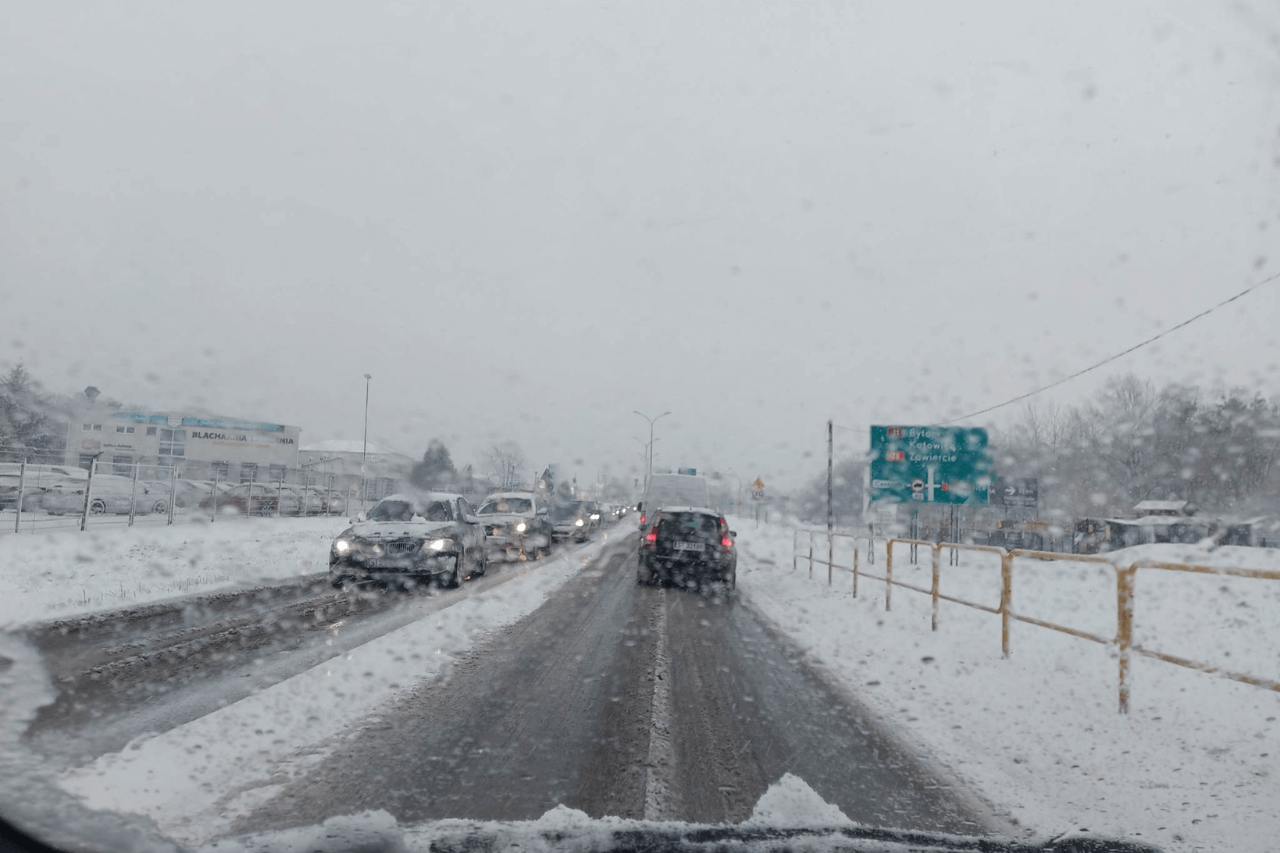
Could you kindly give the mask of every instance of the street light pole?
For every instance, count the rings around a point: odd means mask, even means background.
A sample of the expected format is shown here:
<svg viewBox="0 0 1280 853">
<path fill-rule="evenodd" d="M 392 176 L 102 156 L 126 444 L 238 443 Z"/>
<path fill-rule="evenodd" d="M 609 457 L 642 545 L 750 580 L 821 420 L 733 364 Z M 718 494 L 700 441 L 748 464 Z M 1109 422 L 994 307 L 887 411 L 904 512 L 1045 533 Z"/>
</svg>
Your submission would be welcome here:
<svg viewBox="0 0 1280 853">
<path fill-rule="evenodd" d="M 362 451 L 362 489 L 361 500 L 362 508 L 367 499 L 367 456 L 368 412 L 371 374 L 367 373 L 363 375 L 366 380 L 366 395 L 364 419 L 364 433 Z"/>
<path fill-rule="evenodd" d="M 637 410 L 633 410 L 633 413 L 637 414 L 648 421 L 650 426 L 650 434 L 648 460 L 648 470 L 645 483 L 646 491 L 652 475 L 653 449 L 654 435 L 654 422 L 672 413 L 668 411 L 657 416 L 652 418 Z"/>
</svg>

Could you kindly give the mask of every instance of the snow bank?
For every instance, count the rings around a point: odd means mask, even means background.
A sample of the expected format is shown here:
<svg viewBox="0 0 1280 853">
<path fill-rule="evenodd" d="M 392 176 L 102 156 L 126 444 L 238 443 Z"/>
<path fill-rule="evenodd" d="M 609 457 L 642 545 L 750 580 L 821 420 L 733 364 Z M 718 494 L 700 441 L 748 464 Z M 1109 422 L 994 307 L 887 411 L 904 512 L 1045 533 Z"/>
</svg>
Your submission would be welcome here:
<svg viewBox="0 0 1280 853">
<path fill-rule="evenodd" d="M 154 821 L 165 834 L 187 844 L 208 842 L 274 794 L 287 782 L 305 773 L 346 737 L 359 731 L 362 719 L 441 674 L 453 659 L 470 648 L 483 634 L 514 622 L 539 607 L 553 591 L 597 557 L 606 544 L 604 539 L 540 563 L 532 563 L 511 571 L 511 579 L 373 641 L 353 648 L 336 658 L 213 713 L 159 735 L 138 740 L 65 776 L 61 785 L 91 808 L 142 815 Z M 336 629 L 332 642 L 341 648 L 341 629 Z"/>
<path fill-rule="evenodd" d="M 18 625 L 218 590 L 278 583 L 310 575 L 327 573 L 329 547 L 332 539 L 349 525 L 346 518 L 299 519 L 221 519 L 215 523 L 190 523 L 169 527 L 103 528 L 41 536 L 15 535 L 0 536 L 0 580 L 7 592 L 0 600 L 0 630 L 10 630 Z"/>
<path fill-rule="evenodd" d="M 779 781 L 772 784 L 760 798 L 744 825 L 800 827 L 826 827 L 853 823 L 837 806 L 827 802 L 799 777 L 786 772 Z"/>
<path fill-rule="evenodd" d="M 1270 852 L 1280 831 L 1280 694 L 1141 657 L 1132 664 L 1130 715 L 1117 713 L 1117 663 L 1111 648 L 1037 627 L 1014 623 L 1010 659 L 1001 659 L 999 616 L 942 602 L 937 633 L 930 632 L 930 597 L 894 587 L 891 612 L 885 612 L 885 583 L 863 577 L 854 600 L 851 572 L 839 570 L 828 587 L 826 566 L 792 568 L 792 530 L 774 527 L 740 530 L 739 584 L 745 601 L 760 610 L 920 751 L 950 769 L 1016 823 L 1042 834 L 1083 831 L 1154 843 L 1169 851 L 1216 849 Z M 1135 641 L 1150 647 L 1276 679 L 1280 674 L 1280 582 L 1140 570 L 1136 583 Z M 1114 570 L 1105 564 L 1025 560 L 1014 568 L 1014 610 L 1106 636 L 1115 636 Z M 1280 554 L 1259 549 L 1143 546 L 1109 557 L 1124 564 L 1140 558 L 1270 568 L 1280 564 Z M 943 551 L 941 591 L 994 606 L 999 602 L 999 568 L 996 556 L 970 555 L 954 568 Z M 910 566 L 905 545 L 895 552 L 894 579 L 929 588 L 929 551 L 920 549 L 920 566 Z M 837 563 L 850 566 L 852 554 L 846 545 L 835 554 Z M 875 565 L 862 568 L 883 575 L 883 548 Z"/>
</svg>

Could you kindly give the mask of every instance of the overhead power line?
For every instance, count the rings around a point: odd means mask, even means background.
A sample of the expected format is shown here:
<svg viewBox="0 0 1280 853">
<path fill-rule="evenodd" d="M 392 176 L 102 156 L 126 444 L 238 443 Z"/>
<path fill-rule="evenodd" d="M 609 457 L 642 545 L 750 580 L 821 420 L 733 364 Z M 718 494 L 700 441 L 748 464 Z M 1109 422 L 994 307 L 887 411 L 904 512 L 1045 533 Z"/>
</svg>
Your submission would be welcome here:
<svg viewBox="0 0 1280 853">
<path fill-rule="evenodd" d="M 1117 360 L 1195 322 L 1212 313 L 1242 298 L 1255 290 L 1280 278 L 1279 272 L 1204 310 L 1197 314 L 1151 337 L 1060 379 L 997 404 L 954 418 L 942 423 L 950 424 L 976 417 L 1022 401 L 1066 383 Z"/>
</svg>

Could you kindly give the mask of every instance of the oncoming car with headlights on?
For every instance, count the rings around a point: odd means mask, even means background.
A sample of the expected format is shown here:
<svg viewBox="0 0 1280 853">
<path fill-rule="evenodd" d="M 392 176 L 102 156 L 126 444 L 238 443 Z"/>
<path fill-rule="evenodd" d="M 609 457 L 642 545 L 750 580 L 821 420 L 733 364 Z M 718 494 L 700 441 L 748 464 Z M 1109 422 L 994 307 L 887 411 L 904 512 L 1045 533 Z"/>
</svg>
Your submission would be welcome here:
<svg viewBox="0 0 1280 853">
<path fill-rule="evenodd" d="M 456 588 L 465 577 L 485 574 L 486 563 L 483 529 L 464 496 L 447 493 L 400 494 L 385 497 L 367 513 L 361 513 L 350 528 L 337 537 L 331 547 L 329 577 L 335 588 L 370 581 L 397 581 L 408 587 L 436 585 Z"/>
<path fill-rule="evenodd" d="M 490 554 L 501 555 L 509 559 L 526 559 L 549 555 L 553 539 L 552 524 L 548 515 L 549 509 L 543 498 L 535 493 L 514 491 L 491 494 L 477 511 L 486 535 L 487 550 Z"/>
<path fill-rule="evenodd" d="M 598 508 L 594 509 L 591 503 L 584 501 L 576 501 L 555 506 L 551 512 L 553 536 L 556 540 L 584 542 L 600 527 Z"/>
</svg>

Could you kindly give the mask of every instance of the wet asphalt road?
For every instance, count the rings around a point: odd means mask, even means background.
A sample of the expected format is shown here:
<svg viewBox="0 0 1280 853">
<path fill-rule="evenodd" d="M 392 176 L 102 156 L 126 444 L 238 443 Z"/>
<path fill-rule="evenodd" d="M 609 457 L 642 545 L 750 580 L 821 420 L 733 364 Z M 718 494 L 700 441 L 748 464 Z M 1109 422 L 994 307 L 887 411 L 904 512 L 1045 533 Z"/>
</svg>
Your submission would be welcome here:
<svg viewBox="0 0 1280 853">
<path fill-rule="evenodd" d="M 288 783 L 233 829 L 245 832 L 312 824 L 338 814 L 383 808 L 404 824 L 443 818 L 534 820 L 559 803 L 599 816 L 708 822 L 743 821 L 770 784 L 792 772 L 855 821 L 878 826 L 977 834 L 991 827 L 982 804 L 920 764 L 849 698 L 831 687 L 738 596 L 724 597 L 636 586 L 635 537 L 627 537 L 567 583 L 541 609 L 479 644 L 442 679 L 425 684 L 365 723 L 301 778 Z"/>
</svg>

